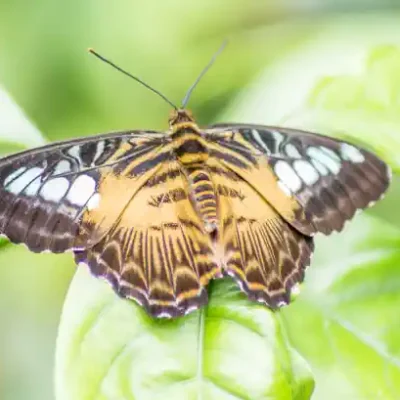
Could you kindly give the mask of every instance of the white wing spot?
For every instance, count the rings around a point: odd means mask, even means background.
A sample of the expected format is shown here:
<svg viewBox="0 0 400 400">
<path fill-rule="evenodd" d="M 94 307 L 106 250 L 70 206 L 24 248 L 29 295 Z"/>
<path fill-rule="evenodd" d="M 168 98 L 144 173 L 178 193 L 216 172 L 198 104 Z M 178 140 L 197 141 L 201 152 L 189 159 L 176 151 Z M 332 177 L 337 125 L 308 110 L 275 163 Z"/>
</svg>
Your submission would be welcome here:
<svg viewBox="0 0 400 400">
<path fill-rule="evenodd" d="M 280 132 L 273 130 L 271 131 L 270 131 L 275 141 L 276 151 L 275 153 L 279 153 L 279 149 L 281 144 L 284 139 L 284 137 Z"/>
<path fill-rule="evenodd" d="M 90 198 L 95 192 L 96 188 L 96 184 L 95 180 L 91 177 L 87 175 L 80 175 L 73 183 L 71 187 L 67 196 L 67 200 L 76 205 L 81 206 L 85 205 Z"/>
<path fill-rule="evenodd" d="M 194 305 L 189 307 L 185 310 L 184 314 L 187 315 L 194 311 L 196 311 L 199 307 L 196 305 Z"/>
<path fill-rule="evenodd" d="M 45 182 L 40 191 L 40 195 L 44 200 L 56 202 L 60 201 L 67 192 L 69 187 L 69 182 L 67 178 L 60 177 L 58 178 L 49 179 L 49 180 Z"/>
<path fill-rule="evenodd" d="M 53 175 L 65 174 L 66 173 L 71 172 L 71 167 L 70 162 L 69 162 L 65 160 L 60 160 L 62 161 L 58 162 L 54 170 Z"/>
<path fill-rule="evenodd" d="M 312 185 L 314 184 L 318 181 L 320 176 L 313 166 L 308 162 L 303 160 L 296 160 L 293 166 L 297 173 L 307 185 Z"/>
<path fill-rule="evenodd" d="M 143 306 L 144 305 L 142 301 L 137 298 L 132 298 L 138 305 Z M 123 287 L 126 285 L 121 286 Z"/>
<path fill-rule="evenodd" d="M 291 196 L 292 194 L 292 193 L 286 185 L 285 185 L 280 179 L 277 183 L 280 188 L 287 196 Z"/>
<path fill-rule="evenodd" d="M 282 161 L 278 161 L 275 165 L 274 170 L 277 175 L 284 185 L 286 185 L 291 192 L 296 192 L 302 187 L 302 183 L 299 177 L 290 165 L 286 162 Z"/>
<path fill-rule="evenodd" d="M 324 152 L 326 153 L 332 158 L 339 162 L 341 161 L 340 157 L 333 151 L 330 149 L 326 147 L 322 146 L 320 146 L 320 149 Z"/>
<path fill-rule="evenodd" d="M 4 186 L 8 185 L 10 182 L 16 178 L 21 174 L 27 169 L 26 167 L 22 167 L 14 171 L 8 176 L 7 177 L 4 181 Z"/>
<path fill-rule="evenodd" d="M 325 176 L 329 174 L 329 171 L 326 166 L 321 163 L 321 162 L 317 160 L 312 158 L 311 161 L 311 162 L 313 165 L 321 175 Z"/>
<path fill-rule="evenodd" d="M 23 193 L 28 196 L 36 196 L 39 191 L 41 187 L 41 183 L 40 179 L 35 179 L 26 187 Z"/>
<path fill-rule="evenodd" d="M 343 158 L 343 159 L 356 163 L 361 163 L 365 161 L 365 158 L 361 151 L 355 147 L 346 143 L 342 143 L 341 146 L 341 154 Z"/>
<path fill-rule="evenodd" d="M 239 280 L 233 275 L 232 275 L 234 278 L 236 282 L 236 283 L 241 291 L 245 292 L 244 288 L 243 283 Z"/>
<path fill-rule="evenodd" d="M 264 150 L 268 155 L 271 154 L 271 150 L 263 141 L 258 131 L 254 129 L 252 129 L 251 131 L 254 139 Z"/>
<path fill-rule="evenodd" d="M 280 308 L 286 306 L 288 303 L 286 301 L 282 300 L 280 301 L 278 301 L 276 305 L 279 309 Z"/>
<path fill-rule="evenodd" d="M 95 193 L 90 199 L 87 203 L 87 207 L 89 211 L 90 211 L 99 207 L 100 202 L 101 198 L 101 196 L 99 193 Z"/>
<path fill-rule="evenodd" d="M 29 195 L 36 195 L 37 191 L 40 186 L 40 180 L 37 180 L 40 176 L 43 173 L 44 169 L 37 167 L 32 168 L 28 169 L 14 180 L 7 186 L 4 188 L 9 192 L 14 194 L 18 194 L 26 188 L 27 189 L 26 194 Z"/>
<path fill-rule="evenodd" d="M 96 152 L 93 160 L 92 165 L 94 165 L 96 161 L 97 161 L 104 151 L 105 147 L 105 143 L 103 140 L 97 143 Z"/>
<path fill-rule="evenodd" d="M 171 319 L 172 317 L 173 316 L 166 312 L 162 312 L 158 314 L 157 315 L 158 318 L 162 318 Z"/>
<path fill-rule="evenodd" d="M 296 147 L 296 146 L 290 143 L 285 146 L 285 150 L 288 157 L 299 159 L 303 157 L 301 155 L 300 153 Z"/>
<path fill-rule="evenodd" d="M 326 167 L 334 174 L 338 174 L 341 168 L 341 164 L 339 159 L 336 155 L 336 158 L 332 158 L 328 153 L 328 152 L 322 150 L 322 148 L 311 147 L 307 149 L 307 155 L 318 162 L 322 164 Z"/>
<path fill-rule="evenodd" d="M 69 155 L 79 160 L 80 160 L 80 148 L 77 144 L 76 146 L 71 147 L 67 152 Z"/>
</svg>

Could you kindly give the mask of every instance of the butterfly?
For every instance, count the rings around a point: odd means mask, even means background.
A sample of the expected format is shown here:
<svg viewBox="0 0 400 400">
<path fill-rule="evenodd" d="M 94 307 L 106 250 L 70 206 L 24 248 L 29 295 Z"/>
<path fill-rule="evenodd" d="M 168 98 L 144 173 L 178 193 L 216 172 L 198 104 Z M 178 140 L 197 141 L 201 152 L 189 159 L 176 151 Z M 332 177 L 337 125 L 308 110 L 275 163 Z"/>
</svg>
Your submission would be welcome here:
<svg viewBox="0 0 400 400">
<path fill-rule="evenodd" d="M 211 280 L 231 276 L 250 300 L 259 302 L 275 309 L 287 304 L 303 279 L 314 248 L 313 237 L 318 231 L 325 234 L 342 230 L 345 222 L 353 217 L 356 211 L 367 207 L 382 197 L 390 182 L 390 168 L 373 153 L 350 143 L 295 129 L 245 124 L 220 124 L 201 129 L 187 109 L 174 107 L 169 119 L 169 129 L 164 132 L 141 130 L 119 132 L 51 144 L 0 159 L 0 232 L 16 243 L 24 243 L 32 251 L 61 253 L 72 250 L 77 264 L 87 265 L 93 275 L 106 279 L 120 297 L 136 300 L 153 317 L 175 317 L 187 314 L 208 303 L 207 285 Z"/>
</svg>

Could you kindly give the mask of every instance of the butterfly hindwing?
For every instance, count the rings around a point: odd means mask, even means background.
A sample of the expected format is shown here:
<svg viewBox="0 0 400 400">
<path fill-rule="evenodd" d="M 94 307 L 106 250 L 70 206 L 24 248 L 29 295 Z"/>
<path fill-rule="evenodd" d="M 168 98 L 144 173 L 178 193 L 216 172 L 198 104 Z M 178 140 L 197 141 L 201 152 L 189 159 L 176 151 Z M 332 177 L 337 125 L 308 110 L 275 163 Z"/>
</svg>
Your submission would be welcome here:
<svg viewBox="0 0 400 400">
<path fill-rule="evenodd" d="M 81 223 L 86 211 L 97 207 L 101 199 L 99 195 L 99 185 L 106 185 L 106 173 L 112 171 L 115 176 L 121 175 L 129 164 L 140 165 L 143 169 L 136 175 L 141 175 L 144 171 L 143 165 L 151 165 L 142 161 L 144 155 L 151 159 L 161 155 L 156 151 L 161 145 L 159 134 L 151 132 L 144 133 L 140 136 L 133 133 L 124 132 L 54 144 L 12 155 L 1 160 L 0 165 L 0 231 L 15 243 L 24 243 L 32 250 L 38 252 L 46 250 L 58 252 L 84 247 L 97 240 L 96 227 Z M 130 173 L 131 179 L 135 173 Z"/>
<path fill-rule="evenodd" d="M 273 308 L 279 307 L 289 303 L 291 291 L 295 285 L 303 280 L 305 268 L 309 265 L 310 259 L 313 249 L 313 239 L 300 233 L 284 220 L 269 203 L 246 182 L 228 169 L 215 160 L 212 176 L 218 195 L 219 227 L 218 240 L 222 257 L 221 261 L 225 274 L 233 277 L 251 300 L 264 303 Z"/>
<path fill-rule="evenodd" d="M 241 158 L 246 160 L 247 168 L 238 167 L 227 159 L 226 164 L 250 184 L 269 201 L 276 210 L 293 226 L 301 232 L 311 235 L 317 232 L 328 234 L 334 230 L 339 231 L 343 228 L 345 221 L 351 219 L 357 210 L 365 208 L 380 198 L 388 187 L 390 179 L 390 168 L 376 156 L 370 152 L 346 142 L 337 140 L 316 134 L 292 129 L 252 125 L 226 124 L 217 126 L 210 130 L 209 137 L 222 148 L 232 153 L 232 158 Z M 293 211 L 291 216 L 282 205 L 287 203 Z M 276 195 L 278 189 L 282 195 Z M 287 200 L 281 199 L 284 194 Z"/>
<path fill-rule="evenodd" d="M 153 316 L 173 317 L 184 314 L 207 303 L 207 292 L 205 287 L 210 279 L 220 275 L 220 267 L 215 263 L 211 240 L 192 204 L 188 190 L 188 184 L 180 167 L 176 161 L 171 160 L 166 163 L 160 164 L 158 170 L 141 187 L 137 192 L 124 186 L 122 181 L 114 185 L 114 193 L 128 192 L 127 196 L 130 200 L 120 214 L 110 216 L 108 207 L 101 206 L 90 214 L 93 221 L 107 220 L 113 224 L 101 240 L 91 248 L 76 253 L 77 261 L 88 265 L 93 274 L 106 278 L 111 283 L 117 293 L 124 297 L 136 299 Z"/>
</svg>

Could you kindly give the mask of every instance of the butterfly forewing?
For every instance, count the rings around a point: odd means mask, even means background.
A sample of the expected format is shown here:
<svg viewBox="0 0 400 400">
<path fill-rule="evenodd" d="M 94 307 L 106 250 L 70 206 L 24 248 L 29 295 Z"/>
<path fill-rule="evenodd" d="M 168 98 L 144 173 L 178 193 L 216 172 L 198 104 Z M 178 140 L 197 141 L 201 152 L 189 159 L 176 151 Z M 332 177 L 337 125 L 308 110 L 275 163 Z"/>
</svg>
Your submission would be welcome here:
<svg viewBox="0 0 400 400">
<path fill-rule="evenodd" d="M 107 185 L 111 176 L 118 177 L 124 174 L 133 180 L 156 167 L 163 153 L 158 151 L 162 143 L 158 133 L 147 132 L 140 136 L 126 132 L 54 144 L 7 157 L 0 161 L 0 231 L 15 243 L 24 242 L 31 250 L 39 252 L 46 250 L 58 252 L 90 246 L 98 240 L 99 234 L 104 234 L 104 221 L 97 221 L 97 225 L 87 219 L 86 214 L 103 202 L 114 196 L 113 192 L 107 193 L 106 199 L 101 197 L 102 187 Z M 125 207 L 115 196 L 112 211 L 116 211 Z M 127 172 L 128 165 L 135 165 Z"/>
<path fill-rule="evenodd" d="M 357 209 L 363 209 L 380 198 L 388 187 L 390 179 L 390 169 L 383 161 L 370 152 L 346 142 L 337 140 L 316 134 L 292 129 L 254 125 L 224 124 L 210 129 L 209 134 L 219 146 L 224 147 L 231 158 L 246 158 L 255 157 L 254 161 L 245 168 L 229 161 L 229 156 L 225 156 L 225 163 L 250 184 L 294 227 L 305 234 L 311 235 L 317 232 L 328 234 L 334 230 L 339 231 L 343 228 L 345 221 L 353 217 Z M 284 204 L 294 212 L 290 213 L 282 209 Z M 282 195 L 277 195 L 278 188 Z M 281 199 L 284 194 L 287 200 Z"/>
</svg>

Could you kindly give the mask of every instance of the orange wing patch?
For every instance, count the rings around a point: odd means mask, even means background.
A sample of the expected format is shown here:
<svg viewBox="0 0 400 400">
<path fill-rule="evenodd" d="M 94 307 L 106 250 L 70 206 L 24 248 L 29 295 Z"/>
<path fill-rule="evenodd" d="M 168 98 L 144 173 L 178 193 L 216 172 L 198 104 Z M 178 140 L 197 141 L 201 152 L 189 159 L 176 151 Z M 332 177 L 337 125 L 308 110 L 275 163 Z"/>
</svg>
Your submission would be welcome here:
<svg viewBox="0 0 400 400">
<path fill-rule="evenodd" d="M 302 281 L 304 277 L 304 270 L 309 264 L 313 248 L 313 240 L 297 231 L 283 219 L 271 205 L 245 181 L 241 179 L 229 179 L 229 174 L 225 175 L 214 173 L 213 180 L 217 188 L 219 217 L 220 224 L 219 241 L 221 260 L 225 273 L 235 278 L 241 288 L 251 300 L 262 302 L 273 308 L 289 303 L 291 290 L 296 283 Z"/>
<path fill-rule="evenodd" d="M 279 187 L 277 178 L 268 163 L 267 159 L 254 153 L 254 149 L 245 141 L 241 137 L 237 135 L 235 141 L 245 148 L 252 156 L 253 162 L 228 148 L 223 147 L 215 143 L 209 143 L 210 148 L 216 152 L 215 154 L 226 154 L 226 157 L 220 158 L 214 157 L 211 162 L 222 164 L 226 169 L 230 170 L 247 182 L 253 189 L 254 193 L 260 196 L 274 208 L 282 217 L 286 221 L 296 229 L 306 235 L 312 235 L 317 231 L 310 216 L 293 196 L 289 196 Z M 238 160 L 240 165 L 230 162 L 229 159 Z M 229 135 L 229 132 L 224 133 Z"/>
<path fill-rule="evenodd" d="M 149 313 L 155 316 L 175 317 L 189 312 L 207 302 L 207 294 L 205 287 L 211 278 L 221 276 L 220 267 L 215 263 L 210 236 L 205 232 L 201 219 L 196 213 L 191 203 L 185 178 L 176 162 L 163 163 L 151 177 L 139 178 L 143 183 L 139 189 L 129 188 L 124 179 L 112 182 L 113 191 L 109 193 L 109 200 L 115 192 L 114 201 L 89 215 L 95 221 L 105 221 L 102 226 L 107 226 L 106 233 L 98 243 L 89 249 L 77 254 L 77 261 L 87 263 L 95 275 L 104 276 L 121 296 L 135 299 L 146 308 Z M 120 209 L 119 205 L 121 201 L 125 202 L 122 212 L 116 215 Z M 111 227 L 107 227 L 112 221 L 116 222 Z"/>
<path fill-rule="evenodd" d="M 90 210 L 88 208 L 83 215 L 80 230 L 81 230 L 79 239 L 85 247 L 90 247 L 102 239 L 125 214 L 126 209 L 130 202 L 142 187 L 156 172 L 158 168 L 154 168 L 143 174 L 136 177 L 129 177 L 122 175 L 116 175 L 112 172 L 104 174 L 100 182 L 98 192 L 98 206 Z"/>
</svg>

